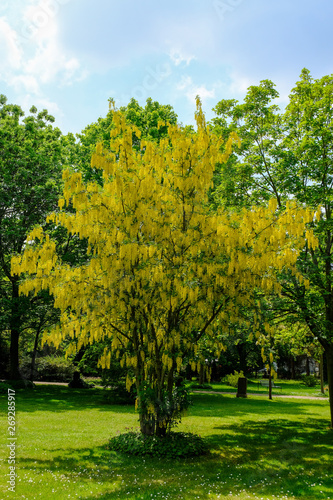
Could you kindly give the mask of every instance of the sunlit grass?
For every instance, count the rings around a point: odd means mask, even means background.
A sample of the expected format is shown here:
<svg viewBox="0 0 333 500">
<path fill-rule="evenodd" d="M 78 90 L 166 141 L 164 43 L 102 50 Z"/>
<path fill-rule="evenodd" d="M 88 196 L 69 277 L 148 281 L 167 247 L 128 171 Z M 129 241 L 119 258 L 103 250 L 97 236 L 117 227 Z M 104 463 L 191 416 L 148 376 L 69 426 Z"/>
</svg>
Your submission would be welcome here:
<svg viewBox="0 0 333 500">
<path fill-rule="evenodd" d="M 17 420 L 17 485 L 15 495 L 6 492 L 6 482 L 2 487 L 1 498 L 29 499 L 57 499 L 78 498 L 83 500 L 94 499 L 186 499 L 275 499 L 324 500 L 333 499 L 333 431 L 329 429 L 329 400 L 272 399 L 252 396 L 245 400 L 230 395 L 208 394 L 193 394 L 194 404 L 178 429 L 196 433 L 206 438 L 212 451 L 208 456 L 177 461 L 124 456 L 107 450 L 106 445 L 110 436 L 129 428 L 137 428 L 138 418 L 132 407 L 104 405 L 101 389 L 85 390 L 72 390 L 66 387 L 40 386 L 29 392 L 22 390 L 16 392 Z M 4 412 L 7 396 L 1 396 L 2 402 L 1 427 L 2 449 L 5 449 L 7 438 L 6 416 Z M 1 467 L 2 478 L 8 473 L 6 460 Z"/>
<path fill-rule="evenodd" d="M 275 384 L 280 388 L 273 388 L 273 396 L 296 396 L 319 397 L 328 396 L 328 392 L 326 387 L 325 394 L 321 393 L 319 384 L 314 387 L 308 387 L 300 381 L 290 380 L 284 380 L 276 379 Z M 247 388 L 248 393 L 268 394 L 268 388 L 260 385 L 258 380 L 254 379 L 248 379 Z M 209 383 L 212 391 L 232 392 L 236 392 L 237 388 L 231 387 L 227 382 L 221 381 L 223 382 L 217 382 Z"/>
</svg>

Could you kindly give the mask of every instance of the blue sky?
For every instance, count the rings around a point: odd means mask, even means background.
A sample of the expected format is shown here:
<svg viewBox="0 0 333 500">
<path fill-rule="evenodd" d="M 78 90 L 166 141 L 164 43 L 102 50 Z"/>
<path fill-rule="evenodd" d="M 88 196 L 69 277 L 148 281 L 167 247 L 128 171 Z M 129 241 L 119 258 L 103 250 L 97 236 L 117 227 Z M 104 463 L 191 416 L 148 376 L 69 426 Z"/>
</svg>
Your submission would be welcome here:
<svg viewBox="0 0 333 500">
<path fill-rule="evenodd" d="M 165 3 L 152 0 L 0 0 L 0 93 L 5 94 L 10 102 L 18 104 L 26 111 L 34 104 L 40 109 L 46 108 L 56 119 L 56 123 L 64 133 L 77 132 L 107 113 L 109 97 L 114 97 L 117 106 L 126 105 L 132 96 L 143 105 L 149 96 L 163 104 L 171 104 L 183 124 L 193 123 L 195 95 L 200 94 L 208 120 L 214 116 L 212 109 L 220 99 L 227 98 L 243 99 L 248 86 L 257 84 L 263 79 L 272 79 L 280 93 L 279 103 L 283 106 L 303 67 L 307 67 L 315 78 L 333 73 L 333 37 L 332 33 L 333 0 L 169 0 Z"/>
</svg>

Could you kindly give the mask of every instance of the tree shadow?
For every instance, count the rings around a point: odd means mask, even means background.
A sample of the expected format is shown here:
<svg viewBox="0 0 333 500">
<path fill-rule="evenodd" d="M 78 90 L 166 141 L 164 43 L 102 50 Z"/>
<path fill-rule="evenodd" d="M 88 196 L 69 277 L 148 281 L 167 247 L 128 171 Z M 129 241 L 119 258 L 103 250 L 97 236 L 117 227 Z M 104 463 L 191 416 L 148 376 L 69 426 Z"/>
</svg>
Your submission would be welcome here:
<svg viewBox="0 0 333 500">
<path fill-rule="evenodd" d="M 65 412 L 87 409 L 97 409 L 100 411 L 113 411 L 117 408 L 121 408 L 121 411 L 125 413 L 134 411 L 134 405 L 112 405 L 107 402 L 106 397 L 107 392 L 99 388 L 79 389 L 75 389 L 64 386 L 44 385 L 29 389 L 22 389 L 16 390 L 16 403 L 17 409 L 20 413 L 40 411 Z"/>
<path fill-rule="evenodd" d="M 325 419 L 304 418 L 301 425 L 297 422 L 282 418 L 271 418 L 262 422 L 250 421 L 240 424 L 232 423 L 211 428 L 211 433 L 206 439 L 212 452 L 206 456 L 178 460 L 127 456 L 107 449 L 107 445 L 90 448 L 61 448 L 52 450 L 53 459 L 37 459 L 21 458 L 20 463 L 21 470 L 35 468 L 42 475 L 53 470 L 53 474 L 65 476 L 71 481 L 89 484 L 92 480 L 104 485 L 103 492 L 97 496 L 100 500 L 131 498 L 135 499 L 160 498 L 159 494 L 161 490 L 169 492 L 167 498 L 190 500 L 194 498 L 207 498 L 207 487 L 212 488 L 224 498 L 232 491 L 236 493 L 242 491 L 237 478 L 241 476 L 242 488 L 265 496 L 280 495 L 285 482 L 294 488 L 289 498 L 302 499 L 309 498 L 317 500 L 328 498 L 316 490 L 311 490 L 309 483 L 321 479 L 325 491 L 332 487 L 333 462 L 332 458 L 333 442 L 333 432 L 329 430 Z M 94 494 L 85 493 L 80 498 L 86 500 L 97 498 Z M 328 479 L 323 479 L 324 471 Z"/>
<path fill-rule="evenodd" d="M 296 461 L 300 464 L 304 461 L 319 460 L 324 468 L 326 463 L 333 465 L 331 453 L 333 448 L 333 433 L 328 426 L 328 422 L 324 419 L 314 419 L 310 418 L 303 420 L 301 425 L 296 421 L 278 418 L 258 422 L 254 421 L 215 427 L 213 429 L 222 431 L 215 434 L 210 434 L 208 440 L 210 449 L 221 450 L 223 456 L 228 450 L 228 456 L 239 463 L 250 460 L 255 461 L 262 459 L 269 462 L 277 461 L 287 466 Z"/>
<path fill-rule="evenodd" d="M 243 399 L 217 394 L 195 394 L 193 398 L 194 405 L 190 410 L 190 415 L 202 420 L 210 433 L 206 438 L 211 452 L 206 456 L 176 461 L 152 458 L 130 457 L 108 450 L 105 446 L 49 449 L 48 457 L 19 458 L 20 475 L 28 474 L 32 469 L 45 478 L 50 475 L 83 485 L 81 500 L 130 498 L 135 499 L 161 498 L 160 491 L 166 491 L 169 498 L 189 500 L 196 498 L 205 499 L 210 488 L 223 498 L 228 496 L 230 491 L 241 496 L 242 491 L 256 492 L 263 497 L 280 496 L 285 484 L 291 485 L 294 489 L 292 494 L 284 490 L 285 495 L 298 499 L 327 500 L 329 488 L 333 491 L 333 462 L 332 458 L 333 442 L 333 432 L 328 429 L 329 421 L 322 418 L 311 417 L 311 409 L 323 406 L 323 401 L 283 400 Z M 43 386 L 33 390 L 16 391 L 18 412 L 50 411 L 63 412 L 88 409 L 124 413 L 135 413 L 132 406 L 103 405 L 103 391 L 99 389 L 72 389 L 61 386 Z M 88 493 L 92 483 L 100 483 L 102 491 L 97 495 Z M 322 491 L 311 488 L 311 483 L 324 476 Z M 221 426 L 212 418 L 221 417 Z M 232 420 L 233 416 L 242 418 L 242 422 Z"/>
<path fill-rule="evenodd" d="M 46 385 L 39 385 L 32 389 L 16 389 L 16 396 L 18 411 L 22 412 L 46 411 L 61 412 L 96 408 L 100 411 L 114 411 L 120 408 L 123 413 L 130 413 L 134 411 L 134 404 L 124 405 L 118 405 L 110 404 L 106 398 L 107 392 L 100 388 L 74 389 L 66 386 Z M 315 405 L 328 405 L 328 401 L 305 400 L 289 400 L 275 399 L 271 401 L 266 398 L 260 397 L 255 398 L 251 397 L 244 399 L 232 396 L 212 393 L 196 393 L 191 395 L 194 404 L 190 410 L 190 415 L 205 418 L 230 415 L 240 416 L 249 412 L 275 415 L 276 411 L 275 405 L 278 404 L 279 413 L 294 414 L 307 413 Z"/>
<path fill-rule="evenodd" d="M 215 417 L 219 416 L 224 417 L 228 415 L 240 416 L 251 413 L 262 415 L 275 415 L 277 412 L 288 415 L 296 415 L 305 414 L 311 411 L 315 406 L 322 407 L 325 405 L 329 406 L 328 400 L 318 400 L 284 399 L 275 399 L 271 400 L 260 397 L 237 398 L 229 395 L 213 394 L 196 394 L 191 396 L 194 404 L 191 408 L 191 415 L 205 418 Z"/>
</svg>

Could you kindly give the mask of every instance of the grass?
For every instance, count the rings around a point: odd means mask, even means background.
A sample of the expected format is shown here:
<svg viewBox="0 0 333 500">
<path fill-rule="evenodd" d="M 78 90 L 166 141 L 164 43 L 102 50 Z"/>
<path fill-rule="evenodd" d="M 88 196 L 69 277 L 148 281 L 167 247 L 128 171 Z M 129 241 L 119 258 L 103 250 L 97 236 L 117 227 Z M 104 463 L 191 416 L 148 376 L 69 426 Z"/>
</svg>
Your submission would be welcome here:
<svg viewBox="0 0 333 500">
<path fill-rule="evenodd" d="M 301 381 L 289 380 L 276 380 L 275 382 L 281 389 L 273 388 L 273 396 L 280 396 L 278 395 L 290 396 L 323 397 L 324 396 L 320 391 L 320 386 L 319 384 L 314 387 L 306 387 Z M 258 380 L 254 379 L 248 379 L 247 386 L 247 390 L 249 394 L 253 393 L 260 394 L 268 394 L 268 388 L 259 385 Z M 213 391 L 217 391 L 234 393 L 237 392 L 237 388 L 233 387 L 222 381 L 223 382 L 209 383 Z M 326 390 L 324 395 L 328 397 L 328 391 Z M 196 384 L 195 380 L 193 383 Z"/>
<path fill-rule="evenodd" d="M 6 479 L 8 473 L 7 426 L 6 417 L 7 395 L 1 395 L 0 434 L 4 460 L 1 465 L 1 476 L 4 480 L 0 492 L 0 498 L 29 499 L 66 499 L 75 498 L 83 500 L 129 499 L 133 500 L 164 499 L 256 499 L 269 500 L 273 499 L 322 500 L 333 499 L 333 431 L 329 429 L 329 405 L 327 400 L 286 399 L 276 398 L 271 401 L 259 396 L 252 396 L 247 399 L 238 399 L 230 394 L 193 394 L 194 404 L 178 430 L 197 433 L 207 439 L 212 453 L 204 457 L 181 460 L 128 457 L 105 449 L 109 437 L 130 428 L 137 428 L 138 418 L 132 407 L 103 405 L 102 389 L 88 389 L 76 390 L 60 386 L 39 386 L 33 390 L 16 390 L 17 428 L 16 437 L 17 476 L 16 493 L 7 492 Z"/>
</svg>

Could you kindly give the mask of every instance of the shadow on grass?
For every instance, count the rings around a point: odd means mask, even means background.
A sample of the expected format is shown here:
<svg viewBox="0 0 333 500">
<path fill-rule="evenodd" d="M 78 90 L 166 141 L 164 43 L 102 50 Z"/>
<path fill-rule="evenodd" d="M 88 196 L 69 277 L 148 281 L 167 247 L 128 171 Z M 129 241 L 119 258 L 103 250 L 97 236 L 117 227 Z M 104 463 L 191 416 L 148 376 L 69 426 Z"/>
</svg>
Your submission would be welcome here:
<svg viewBox="0 0 333 500">
<path fill-rule="evenodd" d="M 233 396 L 217 394 L 196 394 L 190 395 L 194 404 L 191 408 L 191 416 L 209 417 L 224 417 L 230 415 L 237 416 L 247 415 L 253 413 L 264 416 L 276 415 L 276 413 L 290 415 L 290 416 L 310 413 L 314 407 L 323 408 L 323 406 L 329 407 L 329 401 L 327 400 L 288 399 L 273 398 L 273 400 L 260 397 L 237 398 Z"/>
<path fill-rule="evenodd" d="M 251 421 L 240 424 L 233 424 L 212 428 L 221 431 L 208 437 L 209 446 L 211 450 L 219 450 L 223 456 L 227 456 L 234 462 L 238 463 L 249 461 L 257 461 L 263 459 L 272 463 L 276 461 L 286 467 L 292 464 L 313 461 L 319 460 L 323 468 L 328 464 L 333 465 L 332 455 L 333 447 L 333 431 L 328 428 L 328 422 L 324 419 L 310 419 L 303 420 L 301 425 L 298 421 L 292 421 L 285 419 L 277 418 L 259 422 Z"/>
<path fill-rule="evenodd" d="M 138 500 L 165 498 L 191 500 L 195 498 L 206 499 L 208 490 L 225 498 L 231 490 L 235 496 L 241 496 L 243 491 L 252 492 L 266 498 L 279 497 L 302 499 L 327 500 L 333 490 L 333 431 L 328 429 L 329 421 L 324 419 L 315 411 L 329 403 L 324 401 L 288 400 L 277 400 L 269 401 L 265 398 L 249 398 L 244 400 L 218 394 L 196 394 L 192 396 L 194 405 L 190 410 L 190 417 L 195 417 L 204 424 L 211 453 L 206 456 L 178 461 L 136 457 L 129 457 L 110 451 L 105 447 L 82 448 L 73 446 L 49 450 L 49 457 L 19 458 L 19 466 L 21 477 L 33 470 L 43 478 L 77 484 L 81 489 L 80 500 L 100 500 L 129 498 Z M 72 389 L 61 386 L 40 386 L 32 390 L 18 390 L 16 399 L 19 413 L 36 411 L 61 412 L 90 409 L 123 413 L 134 413 L 133 406 L 116 406 L 103 404 L 103 391 L 99 389 Z M 94 485 L 95 493 L 89 493 Z"/>
<path fill-rule="evenodd" d="M 211 434 L 206 438 L 212 453 L 205 456 L 182 460 L 130 457 L 110 451 L 106 447 L 84 448 L 70 448 L 53 450 L 53 458 L 49 460 L 23 459 L 19 462 L 21 469 L 29 469 L 33 468 L 43 474 L 52 471 L 53 474 L 64 475 L 73 483 L 87 484 L 95 482 L 105 486 L 99 495 L 83 493 L 80 500 L 101 499 L 121 499 L 172 498 L 189 500 L 193 498 L 207 499 L 207 490 L 228 497 L 230 490 L 236 495 L 244 491 L 256 493 L 269 498 L 273 495 L 287 494 L 286 498 L 326 500 L 333 489 L 333 462 L 332 458 L 333 442 L 333 432 L 329 430 L 325 419 L 304 418 L 301 423 L 282 418 L 272 419 L 262 422 L 251 421 L 212 427 Z M 313 487 L 319 483 L 319 488 Z"/>
<path fill-rule="evenodd" d="M 63 386 L 44 385 L 46 386 L 37 386 L 33 389 L 20 389 L 16 391 L 17 406 L 20 412 L 50 411 L 55 412 L 63 412 L 94 408 L 100 411 L 113 411 L 119 407 L 123 413 L 130 413 L 134 411 L 134 405 L 124 405 L 118 406 L 107 403 L 104 390 L 99 388 L 81 389 L 73 389 Z M 194 405 L 190 411 L 191 416 L 210 417 L 222 417 L 230 414 L 239 416 L 253 412 L 275 415 L 277 411 L 281 413 L 298 415 L 310 411 L 314 405 L 328 405 L 329 401 L 303 400 L 290 400 L 274 399 L 270 401 L 264 397 L 242 399 L 229 395 L 196 393 L 191 395 Z"/>
<path fill-rule="evenodd" d="M 81 389 L 74 389 L 63 386 L 46 385 L 44 386 L 37 386 L 32 389 L 22 389 L 16 390 L 16 404 L 17 408 L 20 413 L 27 412 L 44 411 L 63 412 L 87 409 L 97 408 L 101 411 L 113 411 L 117 406 L 108 404 L 105 398 L 105 394 L 104 390 L 99 388 Z M 133 411 L 135 405 L 120 405 L 121 411 L 125 413 Z"/>
</svg>

